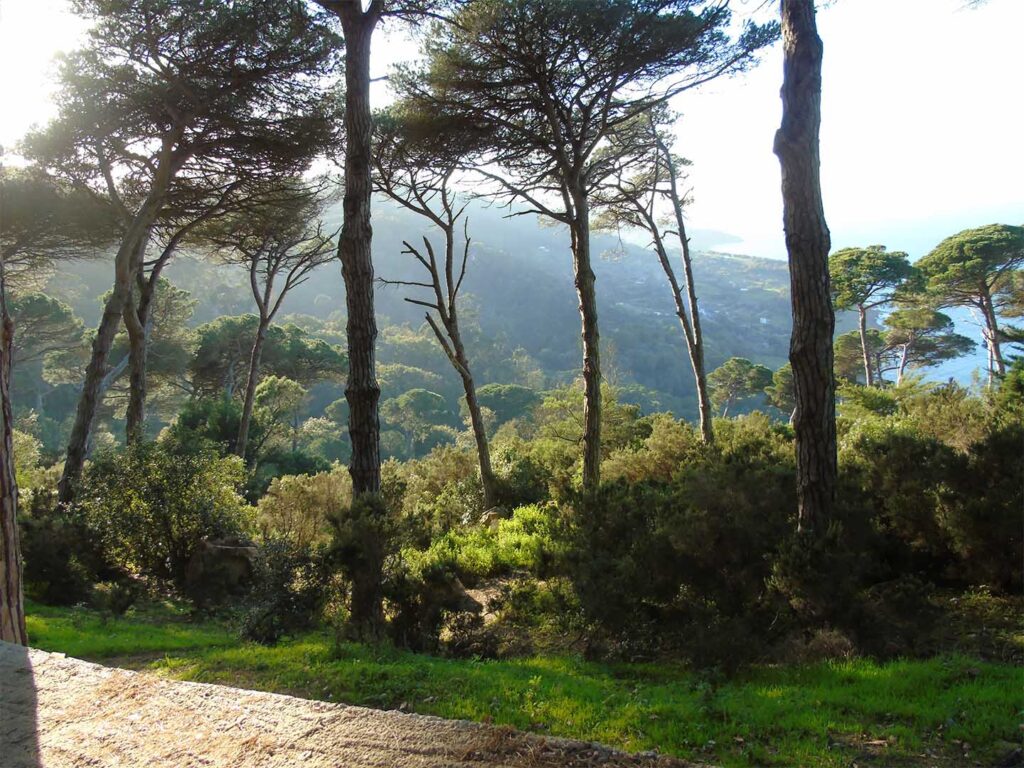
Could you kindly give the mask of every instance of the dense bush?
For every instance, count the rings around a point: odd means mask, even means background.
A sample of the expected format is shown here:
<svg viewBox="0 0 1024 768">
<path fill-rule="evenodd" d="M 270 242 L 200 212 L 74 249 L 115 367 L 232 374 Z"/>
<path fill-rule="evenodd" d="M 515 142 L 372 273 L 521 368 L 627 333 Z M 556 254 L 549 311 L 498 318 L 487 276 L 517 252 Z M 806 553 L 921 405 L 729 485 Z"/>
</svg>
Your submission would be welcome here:
<svg viewBox="0 0 1024 768">
<path fill-rule="evenodd" d="M 302 475 L 312 475 L 329 471 L 332 465 L 324 458 L 298 450 L 290 450 L 279 447 L 271 447 L 260 455 L 248 477 L 244 489 L 244 494 L 247 499 L 255 503 L 266 493 L 271 483 L 278 477 Z"/>
<path fill-rule="evenodd" d="M 57 505 L 56 480 L 50 487 L 36 487 L 23 497 L 19 510 L 19 519 L 26 591 L 29 597 L 50 605 L 70 605 L 85 601 L 89 598 L 92 584 L 102 579 L 116 577 L 116 571 L 109 566 L 95 534 L 81 508 L 67 508 Z"/>
<path fill-rule="evenodd" d="M 1019 593 L 1024 585 L 1024 532 L 1022 522 L 1024 507 L 1024 425 L 1019 421 L 1011 421 L 994 429 L 980 441 L 971 446 L 964 473 L 951 479 L 959 495 L 959 503 L 947 508 L 939 521 L 949 538 L 949 545 L 962 562 L 964 581 L 974 585 L 983 585 Z"/>
<path fill-rule="evenodd" d="M 272 539 L 263 542 L 257 559 L 249 600 L 241 623 L 241 637 L 264 644 L 273 644 L 285 636 L 310 628 L 316 624 L 336 588 L 332 576 L 334 568 L 324 548 L 298 546 L 292 540 Z"/>
<path fill-rule="evenodd" d="M 401 516 L 383 495 L 361 495 L 353 500 L 352 504 L 331 518 L 332 530 L 331 558 L 333 562 L 349 586 L 350 596 L 348 620 L 342 628 L 346 636 L 355 640 L 381 640 L 386 629 L 382 606 L 385 588 L 386 568 L 400 550 L 407 537 L 407 530 Z"/>
<path fill-rule="evenodd" d="M 478 461 L 475 452 L 450 446 L 435 447 L 425 458 L 406 462 L 399 471 L 403 490 L 400 509 L 403 516 L 416 525 L 429 537 L 439 536 L 452 529 L 477 520 L 483 511 L 483 496 L 479 478 Z"/>
<path fill-rule="evenodd" d="M 480 526 L 462 528 L 451 531 L 435 539 L 426 550 L 405 549 L 402 558 L 416 570 L 422 572 L 435 568 L 450 571 L 470 586 L 484 578 L 509 574 L 516 570 L 525 570 L 541 578 L 550 574 L 564 555 L 564 544 L 562 526 L 557 507 L 532 505 L 516 509 L 509 519 L 499 520 L 493 530 Z"/>
<path fill-rule="evenodd" d="M 261 535 L 266 539 L 283 539 L 299 549 L 305 549 L 329 542 L 331 535 L 330 517 L 335 517 L 352 504 L 352 482 L 347 468 L 338 466 L 329 471 L 310 475 L 292 475 L 275 478 L 257 505 L 256 522 Z"/>
<path fill-rule="evenodd" d="M 117 452 L 104 452 L 94 458 L 84 475 L 81 496 L 86 523 L 97 538 L 110 562 L 131 572 L 183 589 L 189 560 L 197 546 L 203 539 L 236 536 L 250 532 L 252 525 L 252 510 L 237 491 L 245 476 L 241 460 L 235 457 L 222 457 L 209 444 L 193 443 L 183 445 L 167 438 L 156 443 L 145 443 Z"/>
<path fill-rule="evenodd" d="M 615 483 L 605 486 L 597 496 L 579 500 L 575 517 L 574 576 L 581 603 L 588 615 L 632 653 L 652 652 L 666 645 L 687 645 L 692 655 L 701 656 L 715 649 L 739 659 L 750 654 L 735 654 L 735 640 L 770 622 L 773 598 L 767 585 L 774 559 L 796 526 L 793 460 L 786 432 L 758 413 L 735 420 L 718 422 L 718 446 L 678 470 L 672 482 Z"/>
</svg>

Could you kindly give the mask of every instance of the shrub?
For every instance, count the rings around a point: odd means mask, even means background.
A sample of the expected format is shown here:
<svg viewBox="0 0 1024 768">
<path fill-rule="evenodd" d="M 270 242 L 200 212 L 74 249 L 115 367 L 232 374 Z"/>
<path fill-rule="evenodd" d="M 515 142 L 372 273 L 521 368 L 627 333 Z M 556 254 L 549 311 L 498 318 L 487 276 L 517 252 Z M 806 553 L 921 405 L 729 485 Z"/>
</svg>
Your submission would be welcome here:
<svg viewBox="0 0 1024 768">
<path fill-rule="evenodd" d="M 875 579 L 886 580 L 905 573 L 924 573 L 934 579 L 947 579 L 956 575 L 948 571 L 952 558 L 946 534 L 939 522 L 940 517 L 959 503 L 950 481 L 967 470 L 967 459 L 948 446 L 931 437 L 920 434 L 913 427 L 894 419 L 858 423 L 847 437 L 840 456 L 848 480 L 874 533 L 872 544 Z"/>
<path fill-rule="evenodd" d="M 961 452 L 966 452 L 972 444 L 982 439 L 987 432 L 990 418 L 990 408 L 982 398 L 972 395 L 969 390 L 954 383 L 948 383 L 904 399 L 901 403 L 901 411 L 905 419 L 910 422 L 918 433 L 943 443 Z"/>
<path fill-rule="evenodd" d="M 260 456 L 246 482 L 244 491 L 247 499 L 254 502 L 265 494 L 273 480 L 279 477 L 301 475 L 312 475 L 329 471 L 332 465 L 324 458 L 298 450 L 293 451 L 278 447 L 271 447 Z"/>
<path fill-rule="evenodd" d="M 436 536 L 477 519 L 483 510 L 483 499 L 478 470 L 478 461 L 475 453 L 452 446 L 438 446 L 422 459 L 411 461 L 402 466 L 400 474 L 404 483 L 401 510 L 404 517 L 423 526 L 425 534 Z"/>
<path fill-rule="evenodd" d="M 332 561 L 337 565 L 350 587 L 349 617 L 343 629 L 346 636 L 357 641 L 374 641 L 382 639 L 385 629 L 383 606 L 386 566 L 399 552 L 407 535 L 400 515 L 379 495 L 366 494 L 356 498 L 350 506 L 331 519 L 333 535 L 331 549 Z"/>
<path fill-rule="evenodd" d="M 171 439 L 154 443 L 143 443 L 120 452 L 102 452 L 88 467 L 83 479 L 82 505 L 87 523 L 97 534 L 108 559 L 115 565 L 129 571 L 183 588 L 189 559 L 201 539 L 238 536 L 251 530 L 252 511 L 236 490 L 245 477 L 242 462 L 238 457 L 222 457 L 207 444 L 195 443 L 183 446 Z"/>
<path fill-rule="evenodd" d="M 977 586 L 985 585 L 1019 593 L 1024 585 L 1024 544 L 1021 513 L 1024 508 L 1024 424 L 1011 422 L 993 430 L 983 439 L 971 446 L 964 471 L 950 478 L 959 493 L 960 503 L 945 508 L 938 523 L 949 538 L 950 546 L 962 561 L 965 581 Z"/>
<path fill-rule="evenodd" d="M 272 539 L 264 542 L 257 559 L 250 596 L 241 625 L 241 638 L 264 644 L 274 644 L 284 637 L 310 628 L 315 625 L 328 601 L 336 590 L 333 583 L 331 562 L 323 548 L 300 547 L 290 540 Z"/>
<path fill-rule="evenodd" d="M 511 518 L 498 521 L 495 531 L 480 527 L 463 528 L 451 531 L 434 540 L 426 550 L 406 549 L 402 556 L 416 570 L 425 572 L 432 568 L 449 571 L 471 586 L 484 578 L 508 574 L 517 569 L 524 569 L 540 577 L 548 576 L 564 557 L 564 537 L 557 507 L 550 505 L 543 507 L 532 505 L 514 510 Z"/>
<path fill-rule="evenodd" d="M 106 562 L 95 533 L 90 527 L 81 508 L 68 509 L 57 505 L 56 484 L 47 488 L 38 488 L 31 494 L 26 496 L 19 508 L 19 521 L 26 593 L 33 599 L 52 605 L 71 605 L 88 600 L 92 584 L 100 579 L 116 575 Z"/>
<path fill-rule="evenodd" d="M 142 590 L 138 584 L 129 579 L 123 579 L 119 581 L 97 583 L 93 586 L 90 598 L 90 606 L 99 613 L 104 622 L 110 618 L 123 616 L 135 603 L 141 595 Z"/>
<path fill-rule="evenodd" d="M 763 638 L 775 612 L 775 598 L 767 584 L 774 559 L 792 534 L 796 507 L 792 453 L 786 430 L 774 426 L 763 414 L 753 414 L 739 419 L 717 421 L 718 446 L 690 465 L 679 468 L 672 483 L 608 484 L 594 497 L 576 502 L 573 578 L 585 613 L 610 635 L 619 652 L 628 656 L 652 654 L 668 646 L 681 648 L 701 663 L 749 658 L 760 647 L 744 639 L 756 630 Z"/>
<path fill-rule="evenodd" d="M 256 517 L 257 526 L 264 539 L 283 539 L 301 551 L 330 541 L 331 534 L 330 518 L 335 517 L 352 504 L 352 482 L 347 468 L 337 466 L 330 471 L 309 475 L 293 475 L 276 478 L 272 481 L 266 494 L 258 501 Z"/>
<path fill-rule="evenodd" d="M 506 430 L 504 434 L 500 434 L 491 442 L 491 453 L 492 467 L 496 480 L 496 500 L 498 505 L 508 509 L 524 505 L 540 503 L 548 498 L 551 474 L 532 452 L 530 444 Z"/>
<path fill-rule="evenodd" d="M 700 457 L 703 448 L 696 430 L 692 425 L 677 420 L 669 414 L 656 414 L 648 418 L 651 430 L 640 446 L 627 447 L 613 453 L 602 465 L 602 476 L 607 480 L 624 480 L 632 483 L 649 481 L 670 482 L 681 467 Z"/>
</svg>

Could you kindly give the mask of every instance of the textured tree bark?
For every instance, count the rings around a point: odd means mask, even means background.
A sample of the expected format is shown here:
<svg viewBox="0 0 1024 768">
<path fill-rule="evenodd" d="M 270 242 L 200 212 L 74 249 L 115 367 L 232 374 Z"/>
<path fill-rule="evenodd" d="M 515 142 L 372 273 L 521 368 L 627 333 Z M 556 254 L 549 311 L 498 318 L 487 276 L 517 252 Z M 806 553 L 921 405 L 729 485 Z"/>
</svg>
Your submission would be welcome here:
<svg viewBox="0 0 1024 768">
<path fill-rule="evenodd" d="M 578 298 L 581 317 L 583 350 L 584 416 L 583 452 L 583 490 L 587 492 L 596 491 L 600 482 L 601 442 L 601 375 L 598 316 L 594 274 L 591 263 L 589 205 L 587 195 L 581 184 L 573 193 L 575 220 L 571 226 L 574 263 L 574 280 Z"/>
<path fill-rule="evenodd" d="M 21 645 L 28 645 L 25 618 L 22 581 L 22 565 L 17 517 L 18 495 L 13 452 L 13 413 L 9 390 L 13 347 L 14 326 L 7 310 L 3 265 L 0 261 L 0 640 Z"/>
<path fill-rule="evenodd" d="M 364 12 L 358 2 L 335 3 L 335 10 L 341 20 L 345 42 L 346 94 L 345 124 L 346 134 L 345 191 L 343 204 L 344 216 L 338 251 L 346 290 L 349 373 L 345 392 L 349 407 L 349 432 L 352 443 L 351 473 L 354 495 L 380 491 L 379 404 L 380 388 L 375 373 L 375 342 L 377 334 L 374 305 L 374 271 L 371 254 L 371 159 L 372 119 L 369 100 L 371 38 L 379 13 L 374 7 Z"/>
<path fill-rule="evenodd" d="M 105 307 L 92 348 L 92 354 L 86 372 L 84 385 L 79 400 L 67 450 L 64 468 L 58 486 L 58 502 L 64 505 L 72 504 L 87 453 L 95 412 L 102 395 L 106 364 L 112 343 L 126 306 L 130 303 L 132 287 L 141 264 L 153 224 L 165 200 L 168 189 L 176 171 L 188 159 L 186 154 L 174 155 L 173 149 L 184 129 L 179 126 L 163 137 L 161 151 L 152 184 L 142 204 L 128 222 L 115 259 L 115 275 L 113 289 Z"/>
<path fill-rule="evenodd" d="M 147 379 L 148 349 L 154 324 L 153 303 L 161 272 L 177 248 L 182 238 L 192 225 L 188 225 L 176 233 L 165 247 L 160 257 L 156 260 L 148 277 L 143 276 L 144 247 L 139 253 L 139 262 L 137 266 L 138 302 L 136 307 L 130 299 L 123 315 L 129 340 L 129 364 L 131 368 L 128 406 L 126 412 L 126 439 L 129 444 L 142 440 L 145 435 L 145 406 L 148 393 Z"/>
<path fill-rule="evenodd" d="M 789 259 L 793 321 L 790 350 L 795 389 L 796 408 L 795 423 L 799 531 L 822 534 L 830 520 L 835 498 L 837 470 L 833 359 L 834 312 L 832 308 L 828 261 L 830 237 L 824 214 L 820 185 L 819 133 L 820 127 L 822 44 L 816 31 L 814 0 L 782 0 L 781 15 L 784 47 L 783 110 L 782 124 L 775 137 L 774 150 L 781 164 L 785 235 Z"/>
<path fill-rule="evenodd" d="M 866 310 L 863 305 L 858 305 L 859 319 L 859 331 L 862 349 L 862 353 L 865 375 L 865 384 L 870 387 L 874 385 L 873 369 L 871 362 L 871 356 L 868 348 L 867 331 Z"/>
<path fill-rule="evenodd" d="M 492 508 L 497 505 L 496 483 L 491 463 L 488 441 L 480 407 L 476 393 L 475 384 L 471 376 L 463 377 L 465 397 L 477 448 L 485 510 Z"/>
<path fill-rule="evenodd" d="M 247 380 L 244 397 L 235 452 L 239 456 L 244 458 L 246 452 L 254 405 L 256 388 L 258 384 L 262 354 L 270 321 L 261 317 L 251 352 Z"/>
</svg>

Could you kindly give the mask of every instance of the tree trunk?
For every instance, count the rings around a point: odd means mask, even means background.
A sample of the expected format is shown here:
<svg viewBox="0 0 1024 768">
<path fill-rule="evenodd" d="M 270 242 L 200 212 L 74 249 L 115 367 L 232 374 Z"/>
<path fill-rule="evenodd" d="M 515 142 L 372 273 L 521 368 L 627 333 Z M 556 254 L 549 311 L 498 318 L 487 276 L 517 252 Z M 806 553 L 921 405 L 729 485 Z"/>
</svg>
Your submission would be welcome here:
<svg viewBox="0 0 1024 768">
<path fill-rule="evenodd" d="M 1001 344 L 999 338 L 999 327 L 990 292 L 986 286 L 982 294 L 982 300 L 981 304 L 986 324 L 988 343 L 991 359 L 994 364 L 994 372 L 1003 377 L 1006 372 L 1005 361 L 1001 349 Z M 990 363 L 990 385 L 992 377 L 991 375 L 993 367 Z"/>
<path fill-rule="evenodd" d="M 345 109 L 346 140 L 344 214 L 339 250 L 346 293 L 349 373 L 345 392 L 349 407 L 349 432 L 352 443 L 352 455 L 350 465 L 354 494 L 377 493 L 380 489 L 379 402 L 380 388 L 375 373 L 375 342 L 377 334 L 374 305 L 374 271 L 371 253 L 371 162 L 372 118 L 369 99 L 370 72 L 370 45 L 377 14 L 371 11 L 363 12 L 360 3 L 343 3 L 336 9 L 342 23 L 345 45 L 346 78 Z"/>
<path fill-rule="evenodd" d="M 126 443 L 132 445 L 141 442 L 145 436 L 145 406 L 147 391 L 148 330 L 142 316 L 144 298 L 140 295 L 138 309 L 130 296 L 124 308 L 123 317 L 129 344 L 129 399 L 126 411 Z"/>
<path fill-rule="evenodd" d="M 254 405 L 256 389 L 258 385 L 262 353 L 270 322 L 267 318 L 261 317 L 251 352 L 246 386 L 244 396 L 235 453 L 244 459 L 246 452 Z"/>
<path fill-rule="evenodd" d="M 897 372 L 896 385 L 899 386 L 902 382 L 908 360 L 908 354 L 909 344 L 905 343 L 902 346 Z"/>
<path fill-rule="evenodd" d="M 145 438 L 145 406 L 148 393 L 147 375 L 148 349 L 153 329 L 154 319 L 152 314 L 153 302 L 161 273 L 184 235 L 190 227 L 186 226 L 176 233 L 153 265 L 150 275 L 144 279 L 143 252 L 139 254 L 140 258 L 137 270 L 139 292 L 137 308 L 130 299 L 124 314 L 125 327 L 129 338 L 129 364 L 131 368 L 128 406 L 126 412 L 126 439 L 129 444 L 140 441 Z"/>
<path fill-rule="evenodd" d="M 591 266 L 589 204 L 586 192 L 580 184 L 571 192 L 575 210 L 575 220 L 572 226 L 572 249 L 574 260 L 574 280 L 578 298 L 581 317 L 583 349 L 584 416 L 583 453 L 583 491 L 588 492 L 597 491 L 600 481 L 601 443 L 601 376 L 598 316 L 594 273 Z"/>
<path fill-rule="evenodd" d="M 383 610 L 383 562 L 375 562 L 369 564 L 351 579 L 351 594 L 349 618 L 345 628 L 348 638 L 354 641 L 372 643 L 380 641 L 384 636 L 385 620 Z"/>
<path fill-rule="evenodd" d="M 456 315 L 452 313 L 449 319 L 450 326 L 447 330 L 451 339 L 458 371 L 463 382 L 464 392 L 478 454 L 485 510 L 496 506 L 496 483 L 492 468 L 486 431 L 471 371 L 459 329 Z"/>
<path fill-rule="evenodd" d="M 689 305 L 689 313 L 692 338 L 687 339 L 691 363 L 695 378 L 698 402 L 700 432 L 704 443 L 711 444 L 714 440 L 712 421 L 712 408 L 707 386 L 702 332 L 690 251 L 682 210 L 682 200 L 678 191 L 676 169 L 668 147 L 659 140 L 659 146 L 665 156 L 669 173 L 669 189 L 681 250 L 684 279 Z"/>
<path fill-rule="evenodd" d="M 14 325 L 7 311 L 4 266 L 0 260 L 0 641 L 24 645 L 28 645 L 22 584 L 22 565 L 17 517 L 18 491 L 15 473 L 15 458 L 13 454 L 13 411 L 10 396 L 10 377 L 13 349 Z"/>
<path fill-rule="evenodd" d="M 824 214 L 820 185 L 819 133 L 820 127 L 822 44 L 816 32 L 814 0 L 782 0 L 781 15 L 784 46 L 783 113 L 781 126 L 775 136 L 774 149 L 781 164 L 785 235 L 789 259 L 793 321 L 790 349 L 795 388 L 796 410 L 795 423 L 799 531 L 822 535 L 830 521 L 835 500 L 837 465 L 833 359 L 834 312 L 832 307 L 828 263 L 830 236 Z"/>
<path fill-rule="evenodd" d="M 867 332 L 867 323 L 866 310 L 863 305 L 858 305 L 859 319 L 859 331 L 862 349 L 862 353 L 865 376 L 865 384 L 870 387 L 874 385 L 873 371 L 868 347 Z"/>
<path fill-rule="evenodd" d="M 107 300 L 92 346 L 92 350 L 68 445 L 65 463 L 59 486 L 59 502 L 66 505 L 73 501 L 88 449 L 95 413 L 101 399 L 106 366 L 110 350 L 126 307 L 129 303 L 140 252 L 144 250 L 149 238 L 149 229 L 157 209 L 147 201 L 133 221 L 121 244 L 115 259 L 115 279 L 112 291 Z"/>
</svg>

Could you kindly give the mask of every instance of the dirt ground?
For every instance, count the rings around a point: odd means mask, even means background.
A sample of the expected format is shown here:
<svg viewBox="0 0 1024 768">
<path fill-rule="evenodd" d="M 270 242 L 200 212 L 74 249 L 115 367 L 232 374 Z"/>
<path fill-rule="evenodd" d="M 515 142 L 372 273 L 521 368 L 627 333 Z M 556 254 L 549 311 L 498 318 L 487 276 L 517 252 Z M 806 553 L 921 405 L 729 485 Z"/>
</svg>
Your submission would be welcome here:
<svg viewBox="0 0 1024 768">
<path fill-rule="evenodd" d="M 110 668 L 46 652 L 0 643 L 0 764 L 5 768 L 279 768 L 286 766 L 337 767 L 532 766 L 538 768 L 580 766 L 683 766 L 687 764 L 658 757 L 625 755 L 597 745 L 526 735 L 510 729 L 390 711 L 381 711 L 211 685 L 164 680 L 148 674 Z"/>
</svg>

